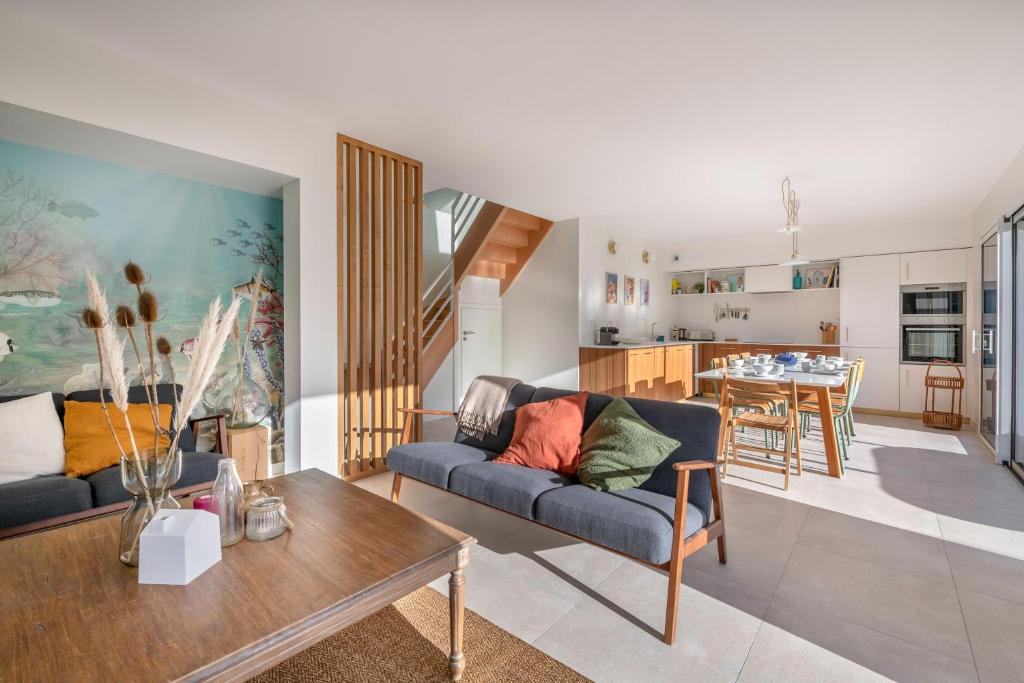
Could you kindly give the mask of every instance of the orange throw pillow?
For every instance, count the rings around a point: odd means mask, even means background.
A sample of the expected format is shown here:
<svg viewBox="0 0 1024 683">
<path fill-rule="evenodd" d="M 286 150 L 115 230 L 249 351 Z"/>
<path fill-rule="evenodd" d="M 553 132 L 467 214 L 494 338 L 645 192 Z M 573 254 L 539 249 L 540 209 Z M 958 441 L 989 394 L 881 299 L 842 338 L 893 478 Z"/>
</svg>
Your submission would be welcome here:
<svg viewBox="0 0 1024 683">
<path fill-rule="evenodd" d="M 493 462 L 516 464 L 539 469 L 551 470 L 563 475 L 574 475 L 578 468 L 585 407 L 589 392 L 582 392 L 574 395 L 525 405 L 516 410 L 513 436 L 509 447 Z"/>
<path fill-rule="evenodd" d="M 65 461 L 65 475 L 72 477 L 85 476 L 118 464 L 121 456 L 102 410 L 101 403 L 95 402 L 65 401 L 64 433 Z M 149 404 L 128 404 L 128 416 L 131 423 L 136 445 L 140 453 L 153 448 L 154 430 Z M 119 440 L 126 453 L 132 453 L 123 414 L 108 402 L 108 411 Z M 161 403 L 158 407 L 160 424 L 165 429 L 169 427 L 172 406 Z M 166 436 L 160 436 L 159 447 L 166 449 L 170 444 Z"/>
</svg>

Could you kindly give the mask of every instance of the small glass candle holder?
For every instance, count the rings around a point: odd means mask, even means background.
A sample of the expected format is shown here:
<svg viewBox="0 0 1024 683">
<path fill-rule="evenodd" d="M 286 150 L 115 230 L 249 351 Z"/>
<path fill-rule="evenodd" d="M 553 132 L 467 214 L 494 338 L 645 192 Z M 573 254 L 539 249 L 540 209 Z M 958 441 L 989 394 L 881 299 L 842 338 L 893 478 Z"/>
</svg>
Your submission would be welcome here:
<svg viewBox="0 0 1024 683">
<path fill-rule="evenodd" d="M 273 539 L 284 533 L 288 524 L 282 496 L 268 496 L 252 500 L 247 507 L 246 522 L 246 537 L 252 541 L 264 541 Z"/>
</svg>

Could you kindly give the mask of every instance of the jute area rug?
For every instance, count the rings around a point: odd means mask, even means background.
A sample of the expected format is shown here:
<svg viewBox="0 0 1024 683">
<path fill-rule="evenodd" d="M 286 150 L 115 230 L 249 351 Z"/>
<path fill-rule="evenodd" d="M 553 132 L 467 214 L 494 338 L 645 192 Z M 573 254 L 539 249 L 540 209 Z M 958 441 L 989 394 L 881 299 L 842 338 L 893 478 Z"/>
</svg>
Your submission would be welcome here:
<svg viewBox="0 0 1024 683">
<path fill-rule="evenodd" d="M 289 683 L 338 682 L 351 683 L 404 682 L 444 682 L 449 680 L 447 662 L 449 647 L 449 610 L 447 597 L 430 588 L 423 588 L 375 614 L 347 628 L 252 679 L 256 683 Z M 464 651 L 466 655 L 465 683 L 505 682 L 586 683 L 588 679 L 467 609 L 464 624 Z"/>
</svg>

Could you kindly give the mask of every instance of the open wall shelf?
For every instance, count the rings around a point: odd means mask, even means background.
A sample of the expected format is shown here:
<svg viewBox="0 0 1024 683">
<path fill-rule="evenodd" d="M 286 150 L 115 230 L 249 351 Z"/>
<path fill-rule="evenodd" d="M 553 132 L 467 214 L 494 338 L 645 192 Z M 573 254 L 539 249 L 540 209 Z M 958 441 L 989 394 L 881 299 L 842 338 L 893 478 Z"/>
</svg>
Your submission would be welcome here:
<svg viewBox="0 0 1024 683">
<path fill-rule="evenodd" d="M 675 296 L 702 296 L 714 294 L 794 292 L 830 290 L 839 289 L 839 260 L 823 260 L 797 266 L 756 266 L 670 272 L 670 295 Z M 762 289 L 757 283 L 764 283 L 767 279 L 775 284 Z M 758 277 L 751 280 L 748 288 L 748 270 L 754 272 Z M 794 287 L 799 282 L 800 288 Z"/>
</svg>

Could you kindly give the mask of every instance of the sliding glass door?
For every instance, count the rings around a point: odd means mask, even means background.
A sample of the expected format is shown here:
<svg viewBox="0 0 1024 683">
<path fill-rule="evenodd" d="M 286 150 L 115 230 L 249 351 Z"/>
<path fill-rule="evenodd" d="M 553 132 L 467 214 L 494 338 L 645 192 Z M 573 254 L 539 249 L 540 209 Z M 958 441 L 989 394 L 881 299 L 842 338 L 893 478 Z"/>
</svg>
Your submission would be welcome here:
<svg viewBox="0 0 1024 683">
<path fill-rule="evenodd" d="M 1005 347 L 1012 349 L 1012 383 L 1011 394 L 1010 463 L 1019 475 L 1024 476 L 1024 271 L 1024 207 L 1012 217 L 1011 243 L 1013 256 L 1009 276 L 1004 281 L 1008 283 L 1012 282 L 1012 329 L 1009 339 L 1010 343 Z"/>
<path fill-rule="evenodd" d="M 981 380 L 980 434 L 994 448 L 996 447 L 997 395 L 998 378 L 996 353 L 997 331 L 998 279 L 998 248 L 999 232 L 983 243 L 981 275 L 982 285 L 982 327 L 980 337 L 974 343 L 980 346 Z"/>
</svg>

